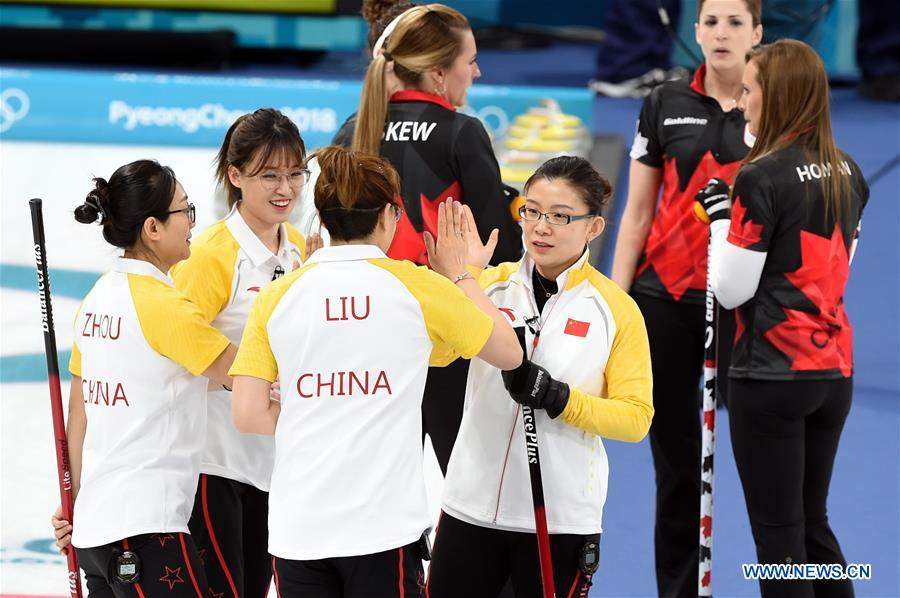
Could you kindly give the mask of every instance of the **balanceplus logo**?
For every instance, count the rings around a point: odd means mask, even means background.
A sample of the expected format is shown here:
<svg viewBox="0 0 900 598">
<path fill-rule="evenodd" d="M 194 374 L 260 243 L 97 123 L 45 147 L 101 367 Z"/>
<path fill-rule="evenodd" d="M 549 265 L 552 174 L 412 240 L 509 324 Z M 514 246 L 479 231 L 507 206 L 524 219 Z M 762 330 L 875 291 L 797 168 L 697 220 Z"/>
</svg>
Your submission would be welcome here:
<svg viewBox="0 0 900 598">
<path fill-rule="evenodd" d="M 0 92 L 0 133 L 5 132 L 11 128 L 15 123 L 23 119 L 27 115 L 30 108 L 30 101 L 29 97 L 22 89 L 16 88 L 8 88 Z"/>
<path fill-rule="evenodd" d="M 219 103 L 207 103 L 194 107 L 148 106 L 133 106 L 122 100 L 114 100 L 109 103 L 108 118 L 110 124 L 121 126 L 126 130 L 131 131 L 141 127 L 172 127 L 180 129 L 186 133 L 194 133 L 201 129 L 219 129 L 228 128 L 238 117 L 251 111 L 246 109 L 229 109 Z M 283 107 L 279 109 L 296 124 L 301 132 L 312 131 L 331 133 L 337 130 L 337 114 L 332 108 Z"/>
</svg>

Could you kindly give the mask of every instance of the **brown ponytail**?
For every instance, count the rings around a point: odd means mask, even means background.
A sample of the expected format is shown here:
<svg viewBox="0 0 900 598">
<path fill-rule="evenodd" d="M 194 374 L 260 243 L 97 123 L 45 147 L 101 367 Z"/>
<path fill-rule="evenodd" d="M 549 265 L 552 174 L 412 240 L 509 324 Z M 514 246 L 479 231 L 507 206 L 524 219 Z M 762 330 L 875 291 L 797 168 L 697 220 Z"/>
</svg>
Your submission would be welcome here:
<svg viewBox="0 0 900 598">
<path fill-rule="evenodd" d="M 314 190 L 314 202 L 322 221 L 332 238 L 346 241 L 365 238 L 374 231 L 380 211 L 389 204 L 399 207 L 401 203 L 399 197 L 400 189 L 399 176 L 390 164 L 377 156 L 338 146 L 329 146 L 316 151 L 316 157 L 321 171 Z"/>
</svg>

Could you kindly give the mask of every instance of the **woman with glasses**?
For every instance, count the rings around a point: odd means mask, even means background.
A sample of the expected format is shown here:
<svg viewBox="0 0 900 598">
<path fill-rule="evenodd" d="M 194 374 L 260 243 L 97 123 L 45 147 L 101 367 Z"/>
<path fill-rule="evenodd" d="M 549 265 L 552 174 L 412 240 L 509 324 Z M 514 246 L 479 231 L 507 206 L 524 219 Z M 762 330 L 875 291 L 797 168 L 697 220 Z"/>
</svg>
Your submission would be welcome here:
<svg viewBox="0 0 900 598">
<path fill-rule="evenodd" d="M 509 577 L 517 597 L 542 596 L 526 440 L 520 404 L 534 407 L 555 585 L 558 595 L 585 596 L 597 564 L 602 512 L 607 493 L 608 464 L 601 437 L 636 443 L 646 435 L 653 417 L 649 347 L 643 319 L 633 299 L 589 264 L 587 246 L 604 228 L 601 209 L 611 193 L 609 183 L 583 158 L 564 156 L 544 162 L 525 184 L 526 204 L 520 210 L 526 256 L 520 261 L 482 270 L 478 278 L 485 293 L 505 313 L 524 341 L 525 357 L 519 368 L 504 372 L 480 359 L 473 360 L 469 371 L 465 414 L 447 473 L 428 586 L 431 598 L 460 596 L 494 598 Z M 469 264 L 484 269 L 492 252 L 474 235 L 469 235 Z"/>
<path fill-rule="evenodd" d="M 227 216 L 204 231 L 194 243 L 192 255 L 172 271 L 176 286 L 197 304 L 209 322 L 237 345 L 252 304 L 261 289 L 273 280 L 294 269 L 304 259 L 308 243 L 287 221 L 309 174 L 305 167 L 305 147 L 296 125 L 276 109 L 266 108 L 239 117 L 227 132 L 217 160 L 217 180 L 226 190 L 231 211 Z M 191 526 L 196 541 L 204 554 L 211 592 L 233 597 L 262 598 L 267 594 L 271 579 L 271 564 L 268 557 L 266 527 L 267 495 L 275 449 L 271 437 L 239 433 L 232 424 L 230 389 L 216 386 L 209 388 L 207 438 Z"/>
<path fill-rule="evenodd" d="M 227 372 L 237 350 L 176 287 L 167 273 L 174 264 L 190 256 L 194 210 L 172 170 L 147 159 L 121 166 L 108 180 L 95 177 L 95 187 L 74 213 L 78 223 L 100 223 L 105 240 L 124 251 L 113 269 L 96 283 L 78 310 L 70 368 L 72 374 L 67 429 L 75 501 L 74 528 L 56 514 L 53 522 L 61 549 L 74 545 L 91 596 L 207 597 L 208 590 L 203 558 L 189 532 L 188 521 L 194 500 L 205 433 L 207 383 L 231 386 Z"/>
<path fill-rule="evenodd" d="M 466 223 L 459 203 L 447 202 L 438 211 L 437 240 L 426 236 L 433 271 L 385 255 L 400 221 L 399 177 L 389 163 L 378 157 L 332 145 L 316 153 L 321 170 L 315 189 L 315 203 L 332 244 L 317 251 L 302 268 L 264 288 L 252 308 L 233 368 L 235 425 L 244 432 L 275 436 L 275 463 L 269 500 L 269 544 L 278 595 L 356 598 L 387 598 L 424 595 L 423 551 L 419 541 L 431 524 L 425 494 L 421 437 L 421 404 L 428 366 L 477 355 L 496 367 L 515 368 L 521 361 L 521 350 L 512 329 L 466 269 Z M 280 377 L 282 402 L 270 401 L 269 385 Z"/>
</svg>

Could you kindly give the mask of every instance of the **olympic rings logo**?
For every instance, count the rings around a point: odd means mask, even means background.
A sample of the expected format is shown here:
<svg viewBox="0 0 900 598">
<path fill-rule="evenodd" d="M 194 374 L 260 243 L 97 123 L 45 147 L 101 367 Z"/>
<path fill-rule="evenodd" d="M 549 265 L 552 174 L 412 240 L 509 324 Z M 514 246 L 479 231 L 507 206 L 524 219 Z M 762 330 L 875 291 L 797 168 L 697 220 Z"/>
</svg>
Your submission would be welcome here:
<svg viewBox="0 0 900 598">
<path fill-rule="evenodd" d="M 464 112 L 479 119 L 485 127 L 496 139 L 505 135 L 509 127 L 509 118 L 506 112 L 500 107 L 493 105 L 489 105 L 476 110 L 470 106 L 463 111 Z"/>
<path fill-rule="evenodd" d="M 28 96 L 23 90 L 16 88 L 9 88 L 0 92 L 0 133 L 5 132 L 11 128 L 14 123 L 24 118 L 28 113 L 30 106 L 30 101 Z"/>
</svg>

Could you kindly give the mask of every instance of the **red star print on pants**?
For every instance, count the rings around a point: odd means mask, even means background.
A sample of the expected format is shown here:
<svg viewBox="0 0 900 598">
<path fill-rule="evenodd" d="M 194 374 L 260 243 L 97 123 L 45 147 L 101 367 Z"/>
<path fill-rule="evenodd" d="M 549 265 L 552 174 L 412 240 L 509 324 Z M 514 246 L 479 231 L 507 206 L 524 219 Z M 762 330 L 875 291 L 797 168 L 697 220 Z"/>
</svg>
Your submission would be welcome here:
<svg viewBox="0 0 900 598">
<path fill-rule="evenodd" d="M 169 590 L 173 590 L 176 583 L 185 583 L 180 574 L 182 567 L 172 568 L 165 566 L 165 575 L 160 578 L 159 581 L 167 583 L 169 586 Z"/>
<path fill-rule="evenodd" d="M 210 598 L 223 598 L 224 594 L 224 591 L 223 593 L 219 593 L 215 592 L 211 587 L 208 591 Z"/>
<path fill-rule="evenodd" d="M 159 542 L 161 546 L 165 546 L 165 543 L 169 540 L 174 540 L 175 536 L 171 534 L 154 534 L 150 537 L 156 538 Z"/>
</svg>

